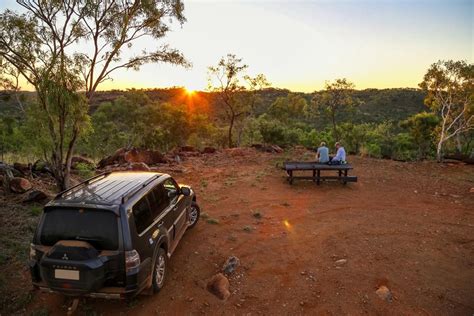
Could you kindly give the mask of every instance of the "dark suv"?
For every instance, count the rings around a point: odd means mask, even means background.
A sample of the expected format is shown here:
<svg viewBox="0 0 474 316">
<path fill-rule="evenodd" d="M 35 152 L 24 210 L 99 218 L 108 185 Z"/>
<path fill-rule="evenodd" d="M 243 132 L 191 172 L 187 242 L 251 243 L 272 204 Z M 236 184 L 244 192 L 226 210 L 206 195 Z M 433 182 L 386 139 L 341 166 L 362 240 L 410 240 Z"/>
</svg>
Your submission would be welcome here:
<svg viewBox="0 0 474 316">
<path fill-rule="evenodd" d="M 196 225 L 200 212 L 193 190 L 189 186 L 179 185 L 170 175 L 150 172 L 113 172 L 99 175 L 88 180 L 59 194 L 45 206 L 31 245 L 29 262 L 33 285 L 41 290 L 59 292 L 67 295 L 109 298 L 128 298 L 146 290 L 158 292 L 163 286 L 168 267 L 167 262 L 186 230 Z"/>
</svg>

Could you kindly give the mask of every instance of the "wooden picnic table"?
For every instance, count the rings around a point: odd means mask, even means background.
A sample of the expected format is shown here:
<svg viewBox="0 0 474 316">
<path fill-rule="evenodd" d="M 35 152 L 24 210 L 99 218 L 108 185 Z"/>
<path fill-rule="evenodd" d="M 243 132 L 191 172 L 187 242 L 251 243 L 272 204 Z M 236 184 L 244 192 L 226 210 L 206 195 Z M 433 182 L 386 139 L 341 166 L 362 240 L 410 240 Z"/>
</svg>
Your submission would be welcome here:
<svg viewBox="0 0 474 316">
<path fill-rule="evenodd" d="M 315 162 L 288 161 L 283 163 L 283 168 L 286 172 L 288 176 L 287 180 L 291 185 L 294 179 L 309 179 L 315 181 L 319 185 L 321 180 L 336 180 L 341 181 L 344 185 L 348 182 L 357 182 L 357 176 L 348 176 L 348 171 L 354 169 L 350 164 L 346 164 L 332 165 Z M 337 171 L 339 175 L 335 176 L 322 176 L 320 171 Z M 312 176 L 294 175 L 294 171 L 308 171 L 312 171 Z"/>
</svg>

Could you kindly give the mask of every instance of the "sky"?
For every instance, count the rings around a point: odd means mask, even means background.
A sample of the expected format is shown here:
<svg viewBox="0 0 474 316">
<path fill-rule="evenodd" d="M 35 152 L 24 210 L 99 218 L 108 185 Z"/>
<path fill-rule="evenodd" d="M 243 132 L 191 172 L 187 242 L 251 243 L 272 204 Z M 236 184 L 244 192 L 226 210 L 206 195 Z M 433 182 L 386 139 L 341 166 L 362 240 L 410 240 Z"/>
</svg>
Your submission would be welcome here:
<svg viewBox="0 0 474 316">
<path fill-rule="evenodd" d="M 138 71 L 122 70 L 113 73 L 112 80 L 99 85 L 99 90 L 180 86 L 195 90 L 204 90 L 207 86 L 207 68 L 215 64 L 228 53 L 236 54 L 248 66 L 248 75 L 264 74 L 274 87 L 306 92 L 323 89 L 325 82 L 344 77 L 353 82 L 358 89 L 381 88 L 416 87 L 431 64 L 441 59 L 465 60 L 472 63 L 474 48 L 474 0 L 462 1 L 408 0 L 400 1 L 378 0 L 274 1 L 255 0 L 251 1 L 212 1 L 184 0 L 186 21 L 181 27 L 178 23 L 163 41 L 152 43 L 146 40 L 136 43 L 133 49 L 135 53 L 144 48 L 152 49 L 154 45 L 166 43 L 180 50 L 193 65 L 190 69 L 164 64 L 152 64 L 144 66 Z M 14 0 L 0 0 L 0 11 L 19 8 Z M 133 52 L 124 52 L 125 56 Z"/>
</svg>

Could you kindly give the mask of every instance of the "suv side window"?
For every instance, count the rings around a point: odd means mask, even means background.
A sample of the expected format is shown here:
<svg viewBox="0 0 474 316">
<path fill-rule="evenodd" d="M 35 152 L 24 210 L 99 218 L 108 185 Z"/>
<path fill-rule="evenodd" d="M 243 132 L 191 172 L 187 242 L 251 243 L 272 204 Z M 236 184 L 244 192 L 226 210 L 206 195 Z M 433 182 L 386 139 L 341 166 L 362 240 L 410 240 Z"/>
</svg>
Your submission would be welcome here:
<svg viewBox="0 0 474 316">
<path fill-rule="evenodd" d="M 149 195 L 150 203 L 151 208 L 152 218 L 155 219 L 169 206 L 170 202 L 170 200 L 168 196 L 168 192 L 163 185 L 161 183 L 154 188 L 153 188 Z"/>
<path fill-rule="evenodd" d="M 137 233 L 140 234 L 152 223 L 152 217 L 150 209 L 150 207 L 147 196 L 145 196 L 137 202 L 133 207 L 133 212 Z"/>
</svg>

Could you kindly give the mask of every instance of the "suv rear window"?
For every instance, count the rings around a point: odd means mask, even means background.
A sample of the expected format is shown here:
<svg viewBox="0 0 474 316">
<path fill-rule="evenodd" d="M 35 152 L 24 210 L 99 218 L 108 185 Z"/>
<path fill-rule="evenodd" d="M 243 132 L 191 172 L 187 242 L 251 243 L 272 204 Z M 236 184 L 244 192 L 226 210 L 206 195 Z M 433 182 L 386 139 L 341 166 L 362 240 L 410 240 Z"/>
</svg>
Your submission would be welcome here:
<svg viewBox="0 0 474 316">
<path fill-rule="evenodd" d="M 57 242 L 61 240 L 78 240 L 87 242 L 99 250 L 114 250 L 118 249 L 118 223 L 116 215 L 113 212 L 95 209 L 70 209 L 58 208 L 47 210 L 44 214 L 43 224 L 40 235 L 40 241 L 42 245 L 52 246 Z"/>
</svg>

